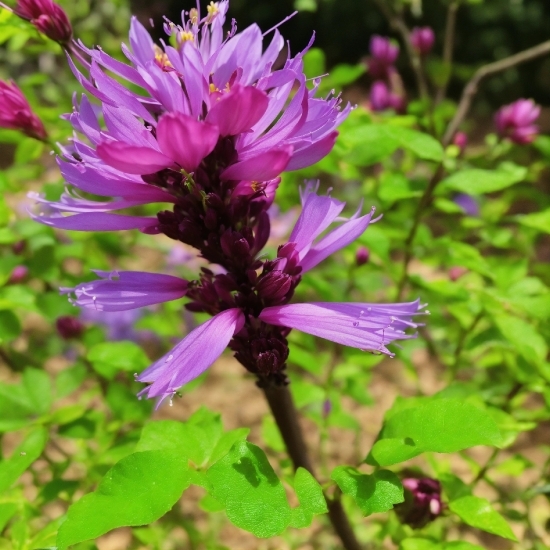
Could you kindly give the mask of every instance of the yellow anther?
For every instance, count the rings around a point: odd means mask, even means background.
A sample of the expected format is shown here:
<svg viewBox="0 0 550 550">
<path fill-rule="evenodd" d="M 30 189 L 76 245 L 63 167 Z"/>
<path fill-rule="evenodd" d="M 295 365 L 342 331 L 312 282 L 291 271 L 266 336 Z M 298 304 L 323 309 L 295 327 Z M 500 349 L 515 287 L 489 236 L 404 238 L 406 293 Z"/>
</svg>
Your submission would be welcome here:
<svg viewBox="0 0 550 550">
<path fill-rule="evenodd" d="M 214 85 L 216 84 L 210 83 L 209 85 L 209 89 L 210 93 L 219 92 L 219 89 Z"/>
<path fill-rule="evenodd" d="M 197 25 L 198 21 L 198 11 L 196 8 L 192 8 L 189 12 L 189 19 L 192 25 Z"/>
<path fill-rule="evenodd" d="M 207 14 L 208 12 L 207 21 L 208 23 L 212 21 L 215 16 L 219 11 L 218 5 L 217 1 L 215 4 L 212 0 L 209 5 L 207 7 Z"/>
<path fill-rule="evenodd" d="M 159 46 L 155 44 L 154 47 L 153 45 L 155 55 L 155 59 L 158 65 L 159 65 L 163 68 L 168 67 L 172 67 L 167 55 Z"/>
<path fill-rule="evenodd" d="M 180 40 L 180 42 L 193 41 L 194 39 L 194 35 L 192 32 L 188 31 L 181 31 L 179 36 Z"/>
</svg>

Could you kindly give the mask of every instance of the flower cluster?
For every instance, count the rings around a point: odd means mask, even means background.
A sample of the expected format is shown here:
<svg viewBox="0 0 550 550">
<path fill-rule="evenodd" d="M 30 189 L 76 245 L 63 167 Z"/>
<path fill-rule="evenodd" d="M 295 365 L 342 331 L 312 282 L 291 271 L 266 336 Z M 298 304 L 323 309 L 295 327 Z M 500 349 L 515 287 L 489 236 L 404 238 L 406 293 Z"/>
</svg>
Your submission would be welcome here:
<svg viewBox="0 0 550 550">
<path fill-rule="evenodd" d="M 370 42 L 370 56 L 367 60 L 367 63 L 370 75 L 375 79 L 371 88 L 369 99 L 370 108 L 374 111 L 383 111 L 388 109 L 392 109 L 398 112 L 403 112 L 406 104 L 401 79 L 394 65 L 397 59 L 399 52 L 399 46 L 394 43 L 388 38 L 377 35 L 372 35 Z"/>
<path fill-rule="evenodd" d="M 502 107 L 497 112 L 495 116 L 495 122 L 499 136 L 503 138 L 507 138 L 516 144 L 523 145 L 531 143 L 536 137 L 538 133 L 538 128 L 535 122 L 539 116 L 541 111 L 540 106 L 536 105 L 533 100 L 524 99 L 520 99 L 510 104 Z"/>
<path fill-rule="evenodd" d="M 441 500 L 441 486 L 438 480 L 430 478 L 404 478 L 402 482 L 405 492 L 405 502 L 396 507 L 397 512 L 402 522 L 414 528 L 421 528 L 441 515 L 443 511 L 443 504 Z"/>
<path fill-rule="evenodd" d="M 373 211 L 361 215 L 360 209 L 348 219 L 339 218 L 345 204 L 319 192 L 310 182 L 302 192 L 302 211 L 287 242 L 279 247 L 276 259 L 269 260 L 260 254 L 270 235 L 270 209 L 283 171 L 310 166 L 331 151 L 339 125 L 350 110 L 337 96 L 317 97 L 318 80 L 309 88 L 303 73 L 303 52 L 286 60 L 281 68 L 273 69 L 284 42 L 277 29 L 264 52 L 262 31 L 254 24 L 237 34 L 235 22 L 227 35 L 222 32 L 228 1 L 210 4 L 204 17 L 194 8 L 183 15 L 181 26 L 167 21 L 165 29 L 172 45 L 157 46 L 143 26 L 133 19 L 130 32 L 130 48 L 122 48 L 131 65 L 114 60 L 99 49 L 89 49 L 81 44 L 77 58 L 89 74 L 85 75 L 71 59 L 72 70 L 86 91 L 102 104 L 100 110 L 83 94 L 68 117 L 75 130 L 75 137 L 58 162 L 63 176 L 72 187 L 55 203 L 35 195 L 42 210 L 34 218 L 56 228 L 89 231 L 137 229 L 148 234 L 160 233 L 193 247 L 217 270 L 203 268 L 198 279 L 188 281 L 171 275 L 137 272 L 97 272 L 99 279 L 64 291 L 75 305 L 101 311 L 120 311 L 187 297 L 186 309 L 213 315 L 137 378 L 148 385 L 141 393 L 152 398 L 171 398 L 179 387 L 203 373 L 229 345 L 238 360 L 264 384 L 286 384 L 285 368 L 289 350 L 286 337 L 292 328 L 360 349 L 390 354 L 387 344 L 414 336 L 404 331 L 417 326 L 411 319 L 419 310 L 418 302 L 380 306 L 366 303 L 289 303 L 303 274 L 361 235 L 372 221 Z M 131 207 L 164 202 L 156 216 L 123 215 L 116 212 Z M 107 73 L 113 73 L 142 91 L 134 92 Z M 82 192 L 110 198 L 104 201 L 88 200 Z"/>
<path fill-rule="evenodd" d="M 414 49 L 420 56 L 424 56 L 428 55 L 431 51 L 433 47 L 435 40 L 435 35 L 432 27 L 425 27 L 414 27 L 411 32 L 410 39 L 411 44 Z"/>
</svg>

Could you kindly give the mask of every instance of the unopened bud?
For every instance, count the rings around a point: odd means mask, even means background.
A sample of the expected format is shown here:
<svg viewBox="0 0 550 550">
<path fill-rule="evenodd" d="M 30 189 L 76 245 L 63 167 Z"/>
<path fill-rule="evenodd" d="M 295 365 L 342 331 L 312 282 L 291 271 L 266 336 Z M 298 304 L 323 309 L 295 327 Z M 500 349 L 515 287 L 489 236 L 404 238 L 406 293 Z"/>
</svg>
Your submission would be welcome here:
<svg viewBox="0 0 550 550">
<path fill-rule="evenodd" d="M 468 141 L 467 135 L 464 132 L 460 131 L 455 134 L 455 135 L 453 139 L 453 144 L 457 146 L 460 150 L 461 153 L 463 153 L 467 145 Z"/>
<path fill-rule="evenodd" d="M 435 41 L 435 37 L 434 32 L 430 27 L 415 27 L 412 31 L 410 37 L 411 43 L 414 49 L 422 56 L 429 54 L 433 46 Z"/>
<path fill-rule="evenodd" d="M 441 515 L 443 509 L 443 505 L 441 501 L 441 487 L 439 481 L 431 478 L 405 478 L 402 482 L 405 489 L 405 502 L 396 507 L 396 511 L 402 523 L 409 525 L 414 528 L 421 528 Z"/>
<path fill-rule="evenodd" d="M 56 327 L 57 331 L 62 338 L 66 340 L 80 337 L 84 331 L 85 327 L 83 323 L 77 317 L 69 316 L 62 316 L 57 318 L 56 323 Z"/>
<path fill-rule="evenodd" d="M 506 106 L 504 106 L 498 110 L 495 116 L 495 122 L 499 136 L 503 138 L 507 138 L 516 144 L 523 145 L 531 143 L 536 137 L 539 131 L 538 126 L 534 123 L 540 115 L 541 109 L 533 100 L 520 99 Z"/>
<path fill-rule="evenodd" d="M 8 280 L 8 283 L 14 284 L 18 284 L 22 282 L 27 278 L 29 270 L 26 266 L 22 265 L 17 265 L 12 271 Z"/>
<path fill-rule="evenodd" d="M 363 246 L 361 246 L 357 249 L 355 257 L 356 263 L 357 266 L 361 266 L 365 264 L 369 261 L 370 253 L 369 249 Z"/>
<path fill-rule="evenodd" d="M 468 269 L 464 267 L 460 266 L 454 266 L 449 269 L 448 276 L 449 274 L 449 279 L 454 282 L 464 275 L 468 272 Z"/>
<path fill-rule="evenodd" d="M 19 0 L 14 10 L 15 14 L 24 19 L 29 21 L 41 32 L 52 40 L 57 42 L 63 46 L 67 46 L 72 38 L 72 28 L 68 16 L 62 8 L 52 0 Z"/>
</svg>

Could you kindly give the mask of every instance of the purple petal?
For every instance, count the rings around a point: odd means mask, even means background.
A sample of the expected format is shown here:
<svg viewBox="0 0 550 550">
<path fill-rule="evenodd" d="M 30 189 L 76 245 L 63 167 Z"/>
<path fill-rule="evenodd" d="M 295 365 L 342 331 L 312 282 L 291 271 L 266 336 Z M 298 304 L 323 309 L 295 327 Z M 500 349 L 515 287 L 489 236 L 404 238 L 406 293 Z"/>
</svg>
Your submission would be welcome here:
<svg viewBox="0 0 550 550">
<path fill-rule="evenodd" d="M 244 324 L 244 316 L 240 309 L 233 308 L 218 314 L 195 329 L 173 349 L 144 371 L 136 380 L 143 382 L 153 383 L 142 391 L 149 397 L 159 397 L 164 398 L 173 395 L 178 388 L 202 374 L 222 353 L 235 333 L 239 331 Z"/>
<path fill-rule="evenodd" d="M 31 217 L 36 221 L 43 224 L 61 229 L 80 231 L 110 231 L 138 229 L 149 234 L 158 232 L 158 218 L 149 217 L 129 216 L 106 213 L 93 213 L 83 213 L 65 217 L 60 215 L 47 216 L 43 214 L 35 215 L 31 214 Z"/>
<path fill-rule="evenodd" d="M 411 321 L 411 317 L 418 313 L 419 301 L 410 303 L 392 304 L 387 305 L 343 303 L 316 303 L 296 304 L 268 307 L 261 312 L 259 319 L 268 324 L 296 329 L 344 345 L 368 351 L 378 352 L 393 355 L 385 346 L 393 341 L 414 338 L 416 335 L 405 335 L 404 328 L 414 328 L 419 325 Z"/>
<path fill-rule="evenodd" d="M 75 305 L 101 311 L 122 311 L 178 299 L 186 295 L 188 281 L 169 275 L 141 272 L 120 271 L 110 272 L 95 271 L 102 279 L 77 285 L 74 289 L 70 288 L 61 289 L 63 293 L 69 293 L 73 296 L 69 300 Z"/>
<path fill-rule="evenodd" d="M 333 147 L 339 132 L 334 131 L 324 138 L 315 142 L 310 145 L 297 150 L 293 153 L 292 157 L 286 169 L 288 171 L 296 170 L 313 165 L 329 154 Z"/>
<path fill-rule="evenodd" d="M 220 136 L 236 135 L 249 130 L 252 126 L 258 122 L 265 112 L 268 105 L 268 99 L 265 93 L 252 86 L 245 86 L 235 85 L 229 93 L 221 97 L 211 108 L 205 120 L 219 127 Z"/>
<path fill-rule="evenodd" d="M 292 147 L 287 147 L 277 150 L 272 150 L 249 159 L 239 162 L 230 166 L 221 173 L 221 179 L 227 180 L 267 181 L 275 178 L 281 174 L 287 166 L 292 153 Z"/>
<path fill-rule="evenodd" d="M 173 165 L 173 160 L 165 155 L 151 148 L 131 145 L 121 142 L 103 142 L 97 145 L 97 155 L 107 164 L 121 171 L 131 174 L 150 174 L 162 170 Z"/>
<path fill-rule="evenodd" d="M 333 231 L 329 233 L 311 248 L 300 261 L 300 265 L 303 273 L 314 267 L 333 253 L 354 241 L 366 230 L 371 220 L 374 213 L 374 207 L 369 214 L 356 219 L 349 220 Z"/>
<path fill-rule="evenodd" d="M 167 113 L 161 117 L 157 126 L 157 140 L 162 151 L 188 172 L 193 172 L 201 162 L 214 148 L 217 142 L 219 135 L 217 127 L 211 124 L 200 122 L 187 115 L 180 113 Z"/>
</svg>

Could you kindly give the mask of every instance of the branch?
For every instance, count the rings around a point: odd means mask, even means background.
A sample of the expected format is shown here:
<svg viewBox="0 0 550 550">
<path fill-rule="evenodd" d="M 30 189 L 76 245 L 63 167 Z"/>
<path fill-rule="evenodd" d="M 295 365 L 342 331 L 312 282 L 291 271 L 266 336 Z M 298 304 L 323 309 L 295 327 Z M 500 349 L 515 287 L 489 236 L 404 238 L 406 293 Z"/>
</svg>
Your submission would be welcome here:
<svg viewBox="0 0 550 550">
<path fill-rule="evenodd" d="M 450 3 L 448 8 L 446 21 L 445 34 L 444 36 L 443 59 L 444 66 L 450 70 L 453 59 L 453 52 L 455 36 L 456 20 L 456 16 L 458 9 L 460 0 L 456 0 Z M 447 88 L 450 78 L 450 71 L 448 77 L 443 85 L 438 89 L 435 103 L 438 104 L 445 98 Z"/>
<path fill-rule="evenodd" d="M 486 65 L 479 68 L 464 89 L 456 112 L 454 117 L 449 124 L 442 141 L 443 146 L 446 147 L 452 140 L 454 135 L 467 114 L 470 108 L 473 99 L 478 90 L 478 86 L 484 78 L 503 71 L 546 54 L 550 52 L 550 39 L 536 46 L 519 53 L 495 62 Z"/>
<path fill-rule="evenodd" d="M 410 38 L 410 31 L 401 15 L 393 12 L 386 4 L 386 0 L 374 0 L 374 2 L 386 18 L 392 28 L 400 34 L 407 52 L 411 66 L 414 72 L 420 97 L 424 99 L 428 98 L 428 89 L 422 67 L 422 62 L 420 56 L 413 47 Z"/>
</svg>

